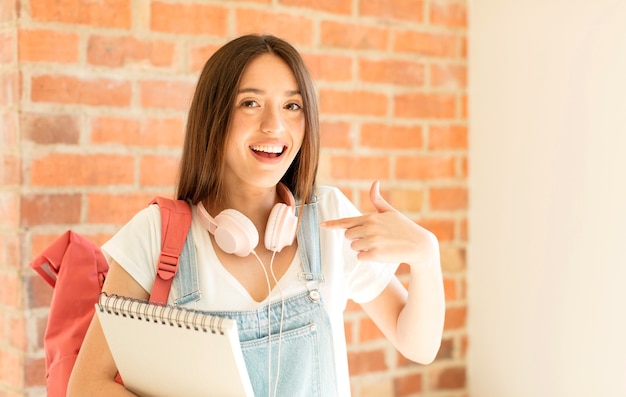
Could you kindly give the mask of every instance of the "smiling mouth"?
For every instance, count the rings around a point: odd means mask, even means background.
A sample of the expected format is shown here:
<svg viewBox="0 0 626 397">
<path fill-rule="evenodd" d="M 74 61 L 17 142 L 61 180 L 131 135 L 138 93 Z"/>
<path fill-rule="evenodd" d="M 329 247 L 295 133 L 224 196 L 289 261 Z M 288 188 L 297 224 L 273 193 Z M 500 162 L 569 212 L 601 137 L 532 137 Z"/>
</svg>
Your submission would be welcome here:
<svg viewBox="0 0 626 397">
<path fill-rule="evenodd" d="M 254 151 L 257 155 L 270 158 L 276 158 L 281 156 L 285 150 L 284 146 L 260 145 L 254 145 L 249 148 Z"/>
</svg>

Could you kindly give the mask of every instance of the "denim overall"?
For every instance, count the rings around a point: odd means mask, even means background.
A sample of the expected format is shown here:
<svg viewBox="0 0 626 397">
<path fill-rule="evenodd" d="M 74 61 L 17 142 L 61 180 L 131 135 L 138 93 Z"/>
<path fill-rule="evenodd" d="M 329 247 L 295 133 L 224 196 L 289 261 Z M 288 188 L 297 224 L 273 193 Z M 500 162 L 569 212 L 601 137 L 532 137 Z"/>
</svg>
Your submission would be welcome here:
<svg viewBox="0 0 626 397">
<path fill-rule="evenodd" d="M 327 313 L 324 308 L 318 288 L 323 278 L 321 271 L 321 258 L 316 200 L 311 204 L 302 206 L 299 214 L 300 222 L 297 238 L 302 266 L 302 271 L 299 276 L 302 282 L 306 284 L 307 292 L 270 304 L 268 321 L 268 305 L 251 310 L 208 312 L 211 314 L 233 319 L 237 321 L 241 346 L 255 396 L 307 397 L 312 396 L 336 397 L 338 392 L 334 358 L 334 351 L 330 321 Z M 200 299 L 198 270 L 192 233 L 189 233 L 180 260 L 179 270 L 174 280 L 178 294 L 174 302 L 180 305 Z M 268 325 L 271 326 L 271 335 L 268 335 Z M 281 328 L 281 311 L 284 305 Z M 276 387 L 276 375 L 279 380 Z"/>
</svg>

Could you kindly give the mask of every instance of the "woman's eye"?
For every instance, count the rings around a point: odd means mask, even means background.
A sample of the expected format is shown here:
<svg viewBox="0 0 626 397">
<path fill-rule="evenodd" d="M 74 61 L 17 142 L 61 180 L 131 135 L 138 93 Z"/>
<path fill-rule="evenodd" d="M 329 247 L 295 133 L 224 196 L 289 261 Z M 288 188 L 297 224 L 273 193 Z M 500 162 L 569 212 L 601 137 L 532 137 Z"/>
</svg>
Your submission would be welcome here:
<svg viewBox="0 0 626 397">
<path fill-rule="evenodd" d="M 243 107 L 249 107 L 247 108 L 257 107 L 259 106 L 257 102 L 253 100 L 246 100 L 241 103 L 242 108 Z"/>
<path fill-rule="evenodd" d="M 300 105 L 296 103 L 291 103 L 285 106 L 289 110 L 296 111 L 302 109 L 301 105 Z"/>
</svg>

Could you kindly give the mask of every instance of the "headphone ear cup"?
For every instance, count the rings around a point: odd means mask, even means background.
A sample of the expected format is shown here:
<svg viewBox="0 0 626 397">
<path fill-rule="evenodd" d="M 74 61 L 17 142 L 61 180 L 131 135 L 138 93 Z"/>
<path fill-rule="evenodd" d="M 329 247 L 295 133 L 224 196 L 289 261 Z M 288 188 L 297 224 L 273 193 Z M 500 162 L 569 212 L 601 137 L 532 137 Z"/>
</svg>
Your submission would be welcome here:
<svg viewBox="0 0 626 397">
<path fill-rule="evenodd" d="M 232 209 L 226 209 L 214 218 L 218 226 L 214 232 L 214 236 L 217 244 L 224 252 L 242 257 L 248 256 L 257 247 L 259 238 L 257 231 L 253 223 L 244 214 Z"/>
<path fill-rule="evenodd" d="M 293 208 L 282 203 L 279 203 L 274 206 L 268 219 L 265 234 L 264 243 L 266 248 L 271 251 L 276 252 L 281 251 L 284 247 L 292 244 L 295 237 L 297 225 L 297 218 L 294 213 Z"/>
</svg>

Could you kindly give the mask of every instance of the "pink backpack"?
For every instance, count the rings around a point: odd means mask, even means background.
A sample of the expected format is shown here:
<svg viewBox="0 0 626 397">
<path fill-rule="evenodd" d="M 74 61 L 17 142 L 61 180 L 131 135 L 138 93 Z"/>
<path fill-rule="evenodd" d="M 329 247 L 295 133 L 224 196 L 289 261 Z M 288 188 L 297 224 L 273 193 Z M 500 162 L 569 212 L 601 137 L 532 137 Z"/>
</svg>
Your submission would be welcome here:
<svg viewBox="0 0 626 397">
<path fill-rule="evenodd" d="M 109 267 L 99 247 L 87 239 L 71 231 L 67 231 L 56 240 L 29 264 L 39 275 L 54 288 L 44 338 L 44 347 L 46 359 L 47 395 L 51 397 L 65 397 L 68 381 L 84 337 L 94 314 L 94 307 L 102 288 Z M 185 201 L 166 199 L 158 196 L 150 204 L 157 203 L 161 209 L 162 229 L 162 249 L 158 265 L 157 275 L 149 301 L 165 304 L 177 269 L 178 263 L 191 222 L 191 209 Z M 116 380 L 121 383 L 119 376 Z"/>
</svg>

